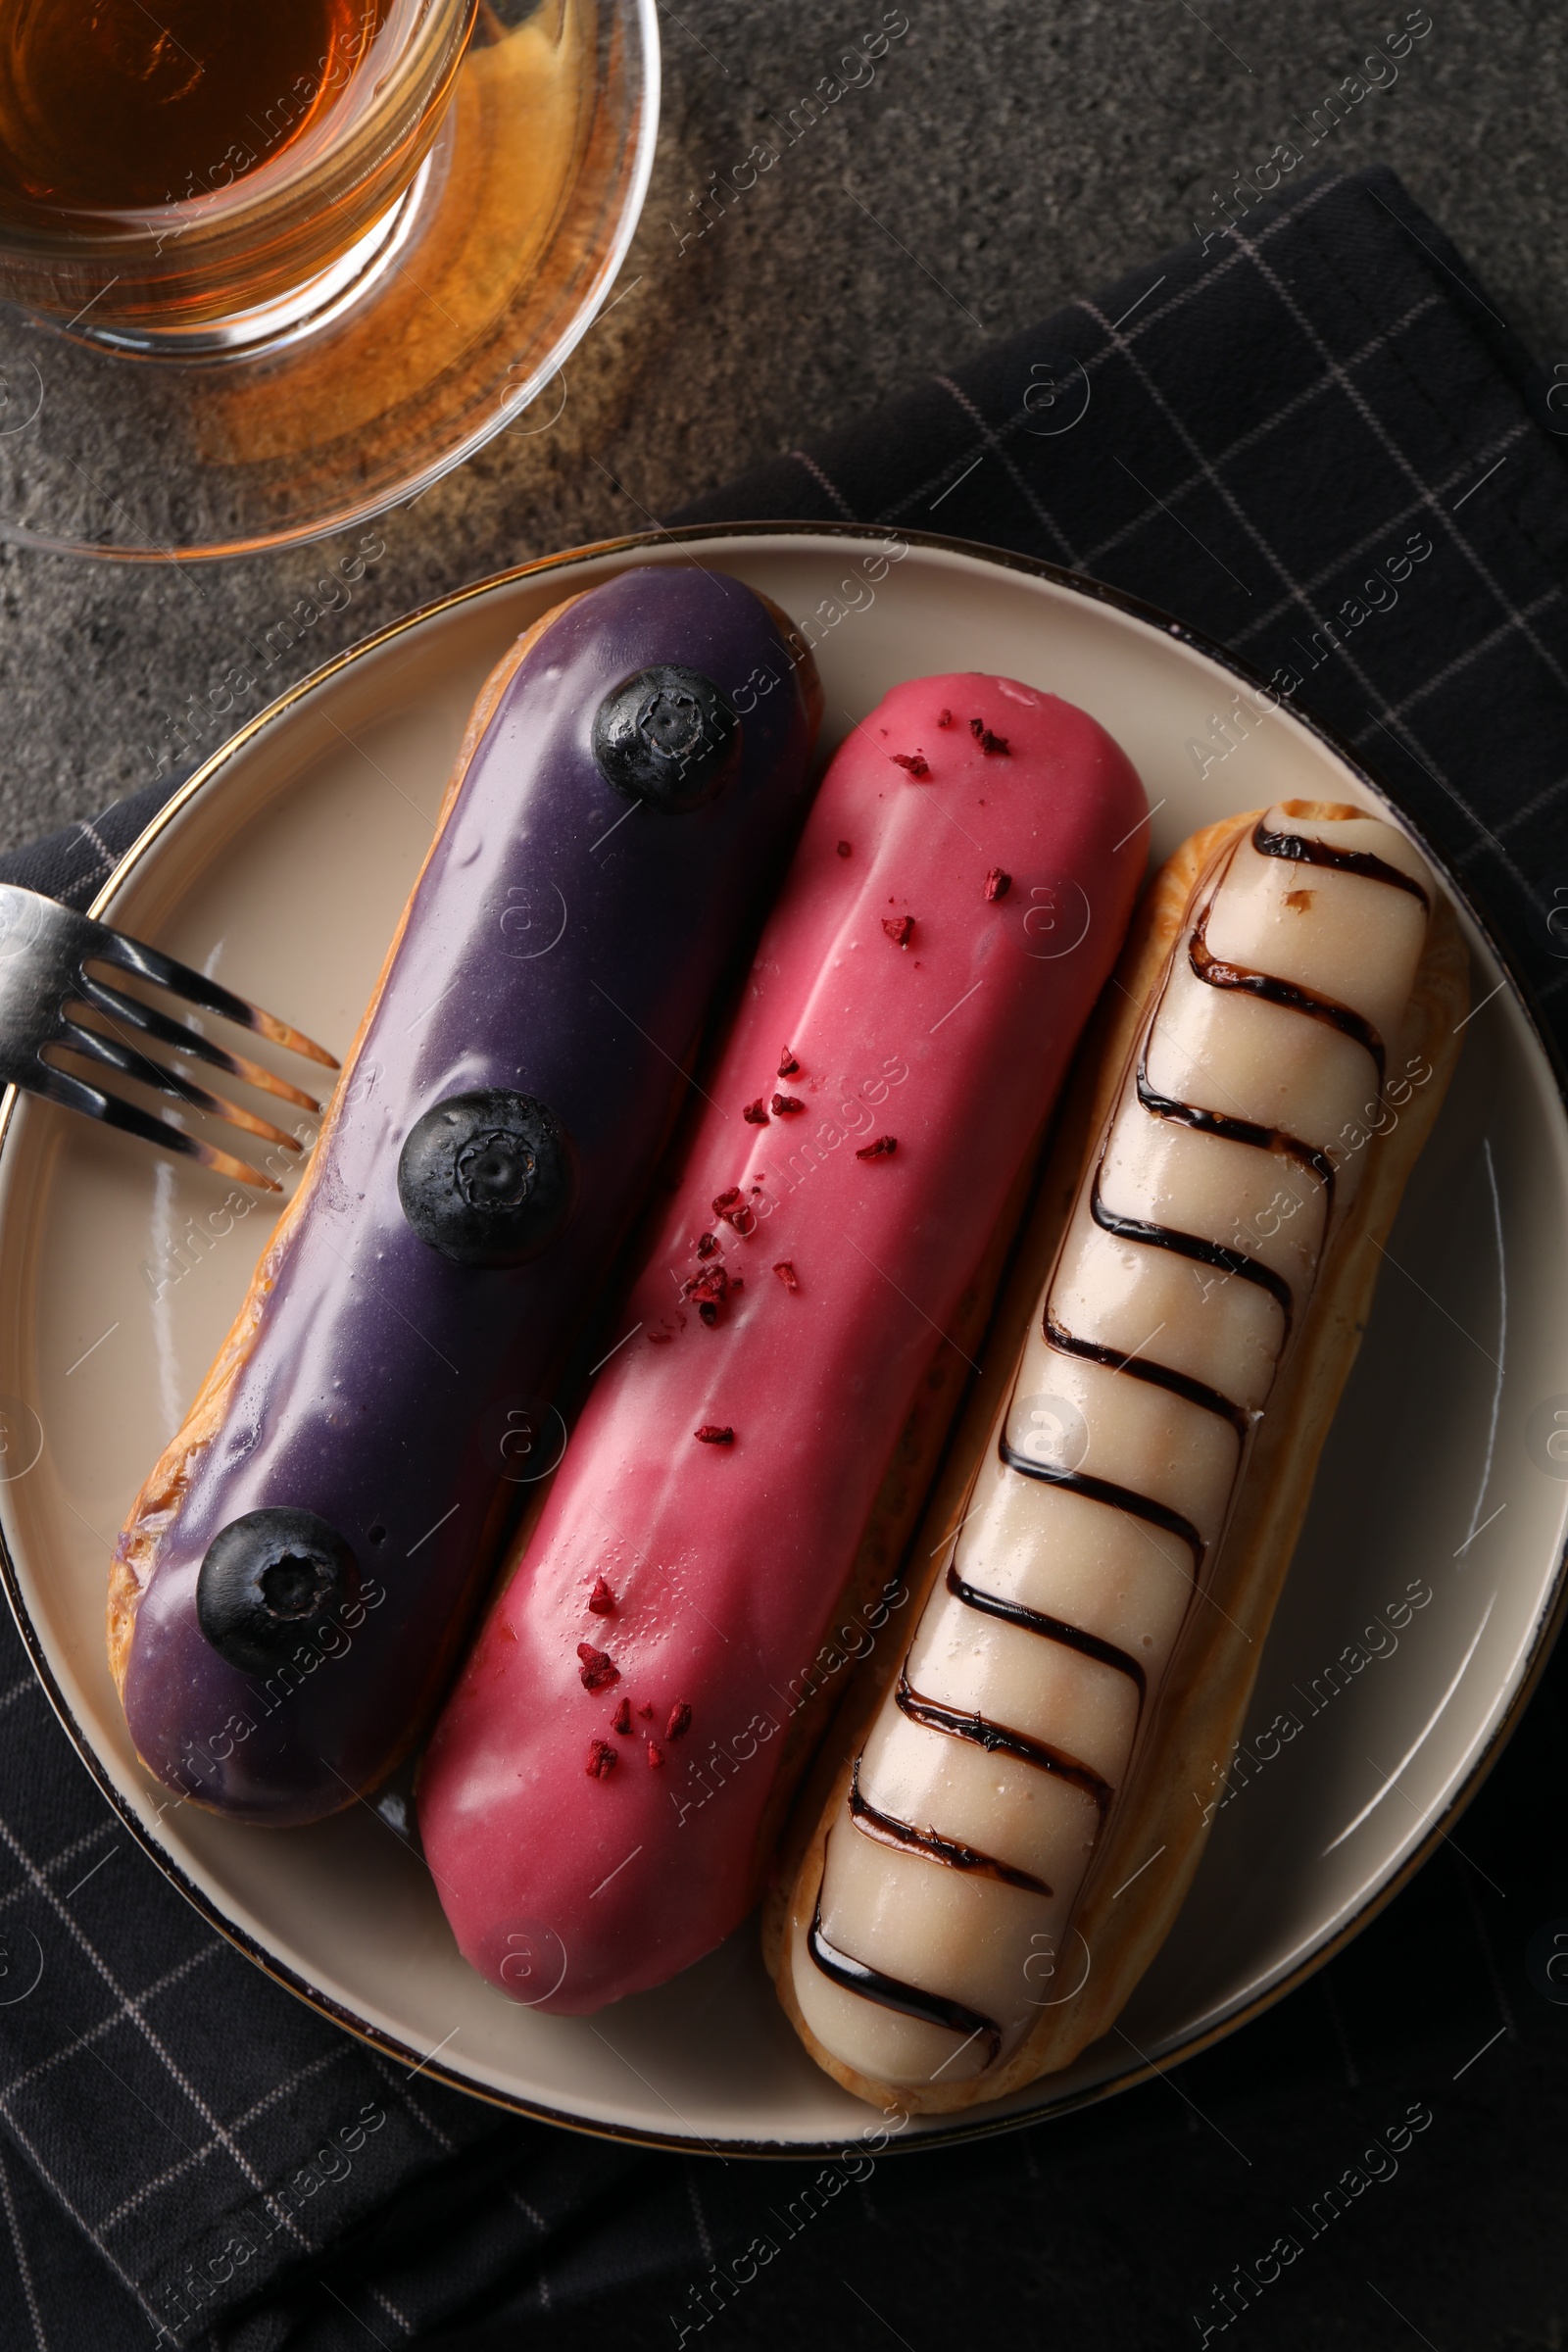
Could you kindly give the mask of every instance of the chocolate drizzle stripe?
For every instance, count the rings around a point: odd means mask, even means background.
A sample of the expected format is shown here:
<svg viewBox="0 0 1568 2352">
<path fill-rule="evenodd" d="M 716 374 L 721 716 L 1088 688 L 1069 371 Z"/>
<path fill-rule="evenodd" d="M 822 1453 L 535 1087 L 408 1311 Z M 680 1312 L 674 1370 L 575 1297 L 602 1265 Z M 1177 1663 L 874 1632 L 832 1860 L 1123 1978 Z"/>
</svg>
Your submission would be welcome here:
<svg viewBox="0 0 1568 2352">
<path fill-rule="evenodd" d="M 1004 1433 L 999 1443 L 1000 1455 L 1006 1466 L 1022 1475 L 1078 1494 L 1084 1497 L 1140 1518 L 1176 1536 L 1191 1549 L 1195 1579 L 1200 1571 L 1207 1544 L 1194 1524 L 1181 1514 L 1154 1499 L 1088 1473 L 1058 1468 L 1033 1460 L 1012 1448 Z"/>
<path fill-rule="evenodd" d="M 1401 870 L 1371 853 L 1349 850 L 1295 834 L 1269 832 L 1264 818 L 1259 819 L 1251 837 L 1253 849 L 1262 855 L 1349 873 L 1394 887 L 1412 895 L 1430 911 L 1430 901 L 1425 888 Z"/>
<path fill-rule="evenodd" d="M 1147 1073 L 1147 1040 L 1136 1070 L 1136 1085 L 1139 1103 L 1152 1114 L 1215 1138 L 1289 1156 L 1307 1169 L 1324 1186 L 1324 1232 L 1333 1216 L 1335 1170 L 1329 1154 L 1283 1131 L 1217 1112 L 1154 1092 Z"/>
<path fill-rule="evenodd" d="M 956 2001 L 921 1989 L 880 1972 L 831 1944 L 822 1932 L 819 1894 L 808 1937 L 808 1951 L 816 1968 L 833 1983 L 881 2006 L 964 2035 L 968 2041 L 984 2034 L 987 2044 L 986 2066 L 994 2062 L 1001 2048 L 1001 2029 L 994 2021 Z"/>
<path fill-rule="evenodd" d="M 1250 1282 L 1267 1292 L 1281 1308 L 1288 1336 L 1293 1318 L 1294 1297 L 1286 1279 L 1264 1263 L 1232 1247 L 1169 1227 L 1127 1216 L 1104 1206 L 1101 1191 L 1101 1168 L 1097 1165 L 1092 1183 L 1090 1208 L 1094 1223 L 1112 1237 L 1161 1249 Z"/>
<path fill-rule="evenodd" d="M 1340 1031 L 1369 1054 L 1376 1067 L 1380 1092 L 1385 1074 L 1386 1052 L 1375 1027 L 1358 1012 L 1307 987 L 1215 957 L 1207 946 L 1205 933 L 1210 907 L 1206 907 L 1190 937 L 1189 964 L 1196 976 L 1210 987 L 1247 994 L 1269 1004 L 1306 1015 Z"/>
<path fill-rule="evenodd" d="M 947 1568 L 947 1591 L 964 1605 L 1067 1647 L 1131 1679 L 1138 1690 L 1140 1708 L 1148 1693 L 1144 1668 L 1129 1653 L 1097 1636 L 1011 1599 L 997 1595 L 969 1584 L 959 1575 L 956 1560 Z"/>
<path fill-rule="evenodd" d="M 1054 1889 L 1035 1876 L 956 1840 L 947 1838 L 933 1828 L 922 1830 L 881 1810 L 862 1795 L 859 1787 L 860 1757 L 855 1758 L 848 1800 L 851 1817 L 858 1831 L 877 1841 L 904 1850 L 915 1852 L 949 1868 L 993 1879 L 1035 1894 L 1050 1898 Z"/>
<path fill-rule="evenodd" d="M 1246 1438 L 1255 1416 L 1250 1408 L 1237 1404 L 1215 1389 L 1179 1370 L 1144 1356 L 1132 1354 L 1069 1333 L 1053 1319 L 1048 1305 L 1044 1327 L 1046 1339 L 1053 1350 L 1097 1363 L 1158 1387 L 1228 1422 L 1240 1438 Z"/>
<path fill-rule="evenodd" d="M 972 1742 L 992 1753 L 1001 1752 L 1068 1783 L 1093 1799 L 1102 1826 L 1113 1792 L 1109 1784 L 1084 1764 L 1044 1741 L 996 1723 L 978 1713 L 967 1714 L 916 1692 L 908 1683 L 906 1671 L 901 1670 L 895 1696 L 899 1710 L 915 1723 Z"/>
</svg>

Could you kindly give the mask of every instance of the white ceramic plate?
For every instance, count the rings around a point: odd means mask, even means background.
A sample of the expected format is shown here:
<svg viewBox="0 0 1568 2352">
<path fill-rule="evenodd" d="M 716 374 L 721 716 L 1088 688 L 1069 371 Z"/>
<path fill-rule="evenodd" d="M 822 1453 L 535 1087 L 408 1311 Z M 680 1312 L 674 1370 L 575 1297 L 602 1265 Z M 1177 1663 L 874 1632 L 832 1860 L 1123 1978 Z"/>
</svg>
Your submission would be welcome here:
<svg viewBox="0 0 1568 2352">
<path fill-rule="evenodd" d="M 1362 1925 L 1478 1784 L 1547 1647 L 1561 1584 L 1568 1470 L 1547 1448 L 1568 1395 L 1568 1126 L 1555 1076 L 1514 984 L 1472 920 L 1476 1004 L 1455 1084 L 1411 1186 L 1266 1655 L 1236 1782 L 1179 1923 L 1113 2036 L 1066 2073 L 967 2117 L 917 2125 L 927 2136 L 962 2135 L 1103 2094 L 1244 2020 Z M 201 1910 L 274 1977 L 333 2017 L 446 2080 L 532 2113 L 625 2136 L 768 2152 L 839 2146 L 871 2119 L 806 2058 L 771 1995 L 750 1927 L 678 1981 L 588 2020 L 540 2016 L 505 2000 L 461 1962 L 423 1866 L 368 1804 L 301 1832 L 243 1829 L 169 1800 L 136 1764 L 104 1660 L 104 1581 L 113 1538 L 137 1486 L 183 1412 L 245 1289 L 269 1211 L 233 1220 L 221 1180 L 28 1100 L 12 1105 L 0 1141 L 0 1516 L 9 1595 L 52 1700 L 102 1788 L 146 1848 Z M 834 741 L 898 680 L 956 666 L 1008 673 L 1085 705 L 1129 750 L 1155 805 L 1154 854 L 1221 814 L 1290 797 L 1381 801 L 1337 748 L 1294 716 L 1276 713 L 1201 775 L 1188 748 L 1231 703 L 1238 675 L 1161 617 L 1040 567 L 937 541 L 913 541 L 875 583 L 877 534 L 808 526 L 628 542 L 525 567 L 402 622 L 297 690 L 220 752 L 121 864 L 97 909 L 342 1049 L 348 1043 L 426 842 L 472 695 L 510 640 L 551 603 L 635 563 L 703 563 L 732 570 L 810 625 Z M 1284 1710 L 1302 1726 L 1284 1745 L 1265 1729 Z"/>
</svg>

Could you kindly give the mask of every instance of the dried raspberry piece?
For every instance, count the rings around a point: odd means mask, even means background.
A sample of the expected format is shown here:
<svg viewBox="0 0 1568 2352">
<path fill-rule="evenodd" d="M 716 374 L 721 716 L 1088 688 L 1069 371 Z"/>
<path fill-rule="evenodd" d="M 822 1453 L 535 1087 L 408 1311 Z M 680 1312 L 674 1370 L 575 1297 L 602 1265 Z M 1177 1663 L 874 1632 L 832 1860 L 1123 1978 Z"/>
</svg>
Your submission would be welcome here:
<svg viewBox="0 0 1568 2352">
<path fill-rule="evenodd" d="M 775 1093 L 772 1098 L 772 1109 L 777 1116 L 795 1115 L 804 1111 L 806 1107 L 803 1101 L 797 1098 L 779 1093 Z"/>
<path fill-rule="evenodd" d="M 776 1261 L 772 1269 L 782 1282 L 786 1290 L 792 1294 L 798 1293 L 801 1287 L 794 1267 L 790 1260 Z"/>
<path fill-rule="evenodd" d="M 848 858 L 852 854 L 852 844 L 846 840 L 840 840 L 837 845 L 837 853 L 840 858 Z"/>
<path fill-rule="evenodd" d="M 731 1226 L 736 1233 L 744 1238 L 755 1230 L 756 1216 L 738 1187 L 731 1187 L 714 1199 L 712 1204 L 713 1213 Z"/>
<path fill-rule="evenodd" d="M 640 1717 L 648 1721 L 654 1721 L 657 1713 L 651 1704 L 644 1704 L 638 1711 Z"/>
<path fill-rule="evenodd" d="M 688 1701 L 676 1701 L 671 1709 L 665 1728 L 665 1738 L 671 1741 L 683 1737 L 688 1730 L 692 1720 L 692 1708 Z"/>
<path fill-rule="evenodd" d="M 647 1743 L 647 1753 L 649 1765 L 654 1768 L 663 1767 L 664 1759 L 664 1751 L 658 1743 L 651 1740 Z"/>
<path fill-rule="evenodd" d="M 914 929 L 914 918 L 909 913 L 893 918 L 883 918 L 882 926 L 886 934 L 895 945 L 901 948 L 907 948 Z"/>
<path fill-rule="evenodd" d="M 720 1306 L 729 1293 L 735 1286 L 730 1285 L 725 1276 L 719 1288 L 706 1295 L 699 1297 L 697 1302 L 699 1317 L 707 1328 L 714 1328 L 718 1320 Z M 722 1275 L 722 1269 L 714 1268 L 714 1272 Z"/>
<path fill-rule="evenodd" d="M 930 773 L 929 764 L 922 752 L 917 751 L 911 755 L 891 755 L 892 762 L 901 766 L 915 780 L 927 778 Z"/>
<path fill-rule="evenodd" d="M 604 1577 L 599 1577 L 594 1585 L 588 1603 L 590 1611 L 598 1615 L 607 1616 L 613 1613 L 615 1608 L 615 1596 Z"/>
<path fill-rule="evenodd" d="M 585 1642 L 578 1642 L 577 1651 L 580 1661 L 580 1679 L 585 1690 L 594 1692 L 610 1688 L 620 1679 L 619 1671 L 608 1654 Z"/>
<path fill-rule="evenodd" d="M 988 871 L 984 885 L 984 898 L 989 903 L 995 903 L 1005 897 L 1011 885 L 1011 876 L 998 865 Z"/>
<path fill-rule="evenodd" d="M 768 1113 L 762 1098 L 759 1097 L 744 1108 L 743 1117 L 746 1122 L 760 1126 L 769 1123 Z"/>
<path fill-rule="evenodd" d="M 629 1698 L 623 1695 L 612 1723 L 612 1729 L 616 1733 L 623 1736 L 631 1734 L 632 1728 L 631 1712 Z"/>
<path fill-rule="evenodd" d="M 787 1078 L 798 1074 L 801 1068 L 800 1062 L 790 1047 L 786 1045 L 781 1050 L 777 1073 L 780 1078 Z"/>
<path fill-rule="evenodd" d="M 703 1424 L 695 1434 L 697 1441 L 709 1445 L 725 1446 L 733 1445 L 734 1440 L 733 1426 L 710 1424 Z"/>
<path fill-rule="evenodd" d="M 700 1258 L 707 1258 L 719 1250 L 720 1246 L 716 1236 L 710 1232 L 706 1232 L 699 1237 L 697 1245 L 697 1252 Z"/>
<path fill-rule="evenodd" d="M 994 733 L 985 725 L 982 719 L 975 717 L 969 721 L 970 730 L 986 756 L 1010 756 L 1008 739 Z"/>
<path fill-rule="evenodd" d="M 682 1296 L 691 1298 L 699 1301 L 699 1312 L 702 1302 L 721 1303 L 730 1287 L 730 1279 L 723 1263 L 716 1259 L 705 1265 L 702 1271 L 687 1281 L 682 1290 Z"/>
<path fill-rule="evenodd" d="M 602 1739 L 595 1739 L 590 1744 L 587 1763 L 585 1769 L 588 1776 L 601 1780 L 606 1779 L 613 1772 L 618 1760 L 617 1751 L 607 1741 Z"/>
<path fill-rule="evenodd" d="M 856 1156 L 858 1160 L 867 1161 L 889 1158 L 895 1154 L 897 1148 L 897 1139 L 890 1135 L 883 1135 L 857 1152 Z"/>
<path fill-rule="evenodd" d="M 937 721 L 938 726 L 945 729 L 951 728 L 954 723 L 954 718 L 952 710 L 945 708 L 940 711 Z"/>
</svg>

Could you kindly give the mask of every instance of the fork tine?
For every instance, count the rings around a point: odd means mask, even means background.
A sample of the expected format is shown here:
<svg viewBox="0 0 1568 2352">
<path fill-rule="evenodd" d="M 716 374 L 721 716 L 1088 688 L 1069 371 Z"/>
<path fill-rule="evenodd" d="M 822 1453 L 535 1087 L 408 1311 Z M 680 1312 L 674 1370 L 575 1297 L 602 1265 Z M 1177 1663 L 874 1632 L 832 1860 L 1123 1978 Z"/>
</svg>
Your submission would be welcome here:
<svg viewBox="0 0 1568 2352">
<path fill-rule="evenodd" d="M 65 1017 L 60 1025 L 55 1042 L 152 1086 L 158 1090 L 258 1137 L 298 1153 L 302 1148 L 298 1140 L 277 1127 L 187 1079 L 182 1072 L 170 1070 L 145 1054 Z"/>
<path fill-rule="evenodd" d="M 204 1008 L 333 1070 L 340 1066 L 336 1057 L 299 1031 L 199 972 L 143 944 L 97 922 L 93 924 L 97 942 L 84 952 L 95 959 L 106 961 L 149 979 Z"/>
<path fill-rule="evenodd" d="M 263 1171 L 206 1143 L 172 1121 L 92 1087 L 71 1073 L 40 1062 L 36 1078 L 29 1078 L 27 1090 L 65 1108 L 102 1122 L 161 1148 L 191 1157 L 213 1170 L 265 1193 L 281 1193 L 282 1187 Z"/>
<path fill-rule="evenodd" d="M 231 1053 L 194 1031 L 89 975 L 83 973 L 80 986 L 81 997 L 116 1021 L 123 1021 L 160 1042 L 187 1054 L 313 1113 L 320 1112 L 319 1102 L 263 1066 Z"/>
</svg>

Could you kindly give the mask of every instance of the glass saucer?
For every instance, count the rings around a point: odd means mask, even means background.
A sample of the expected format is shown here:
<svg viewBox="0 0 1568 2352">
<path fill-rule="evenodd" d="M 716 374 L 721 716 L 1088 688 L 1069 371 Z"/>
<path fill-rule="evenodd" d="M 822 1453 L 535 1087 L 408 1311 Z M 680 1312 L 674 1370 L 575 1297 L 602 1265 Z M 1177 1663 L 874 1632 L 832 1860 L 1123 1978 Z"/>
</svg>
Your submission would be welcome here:
<svg viewBox="0 0 1568 2352">
<path fill-rule="evenodd" d="M 659 121 L 660 56 L 655 0 L 546 0 L 512 26 L 484 6 L 444 124 L 421 179 L 378 253 L 306 326 L 243 351 L 175 359 L 132 355 L 90 338 L 90 321 L 70 334 L 0 304 L 0 538 L 43 549 L 132 562 L 252 553 L 335 532 L 420 491 L 470 455 L 536 398 L 594 320 L 617 273 L 644 202 Z"/>
</svg>

